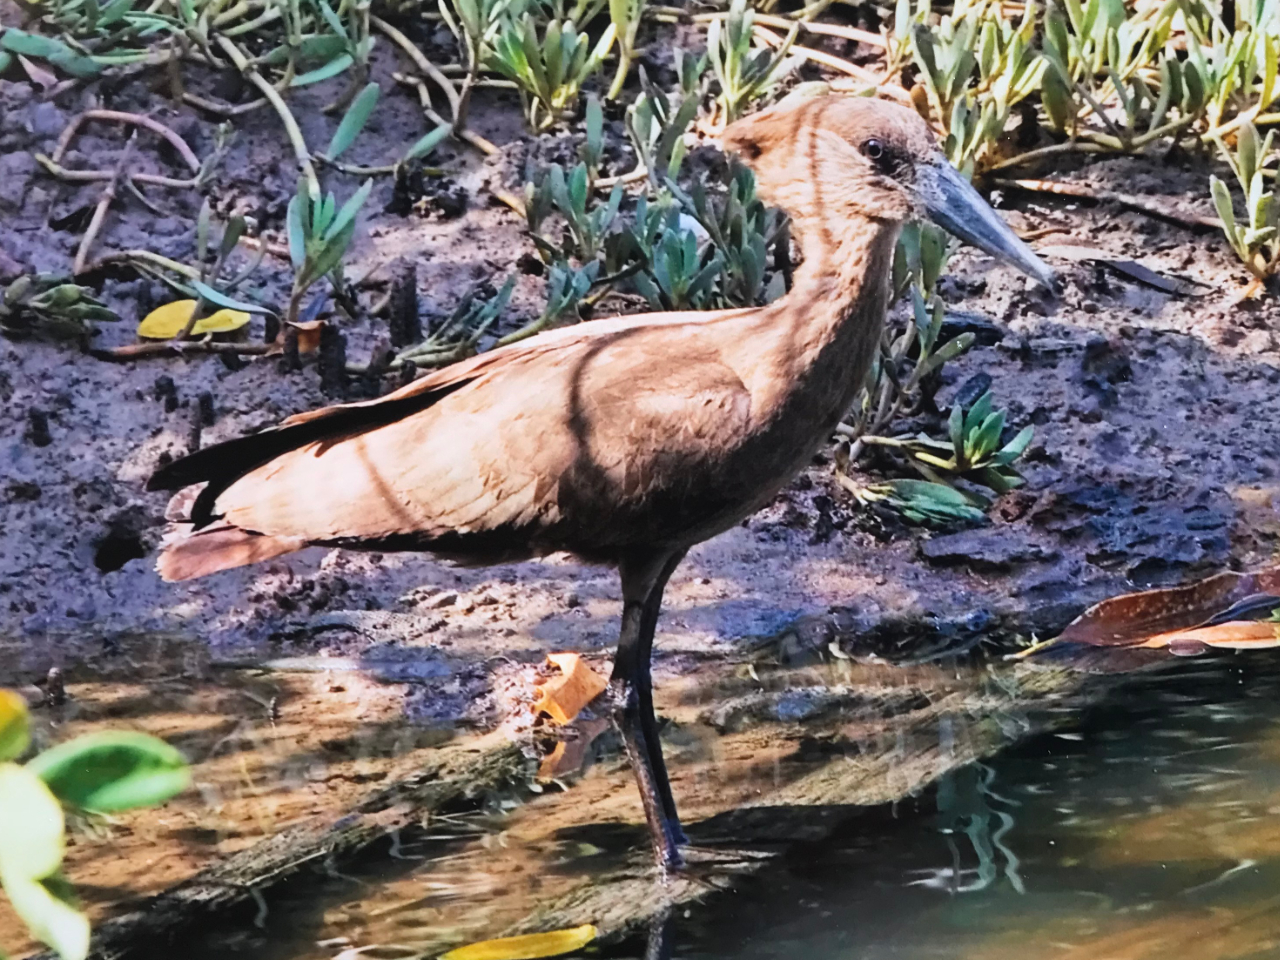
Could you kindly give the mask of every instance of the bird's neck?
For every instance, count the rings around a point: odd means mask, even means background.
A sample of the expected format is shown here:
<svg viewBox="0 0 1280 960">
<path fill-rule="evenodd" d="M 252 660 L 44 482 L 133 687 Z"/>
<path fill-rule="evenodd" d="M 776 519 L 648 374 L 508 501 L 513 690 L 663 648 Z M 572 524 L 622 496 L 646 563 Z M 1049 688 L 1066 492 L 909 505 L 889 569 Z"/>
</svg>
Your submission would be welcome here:
<svg viewBox="0 0 1280 960">
<path fill-rule="evenodd" d="M 795 272 L 791 292 L 762 312 L 751 347 L 761 350 L 773 371 L 772 386 L 761 387 L 766 393 L 775 390 L 804 394 L 793 398 L 796 402 L 808 398 L 818 419 L 838 419 L 847 409 L 861 385 L 878 346 L 890 296 L 893 256 L 901 224 L 895 221 L 829 216 L 821 218 L 794 218 L 792 228 L 804 259 Z M 781 393 L 772 400 L 788 403 L 788 398 Z"/>
</svg>

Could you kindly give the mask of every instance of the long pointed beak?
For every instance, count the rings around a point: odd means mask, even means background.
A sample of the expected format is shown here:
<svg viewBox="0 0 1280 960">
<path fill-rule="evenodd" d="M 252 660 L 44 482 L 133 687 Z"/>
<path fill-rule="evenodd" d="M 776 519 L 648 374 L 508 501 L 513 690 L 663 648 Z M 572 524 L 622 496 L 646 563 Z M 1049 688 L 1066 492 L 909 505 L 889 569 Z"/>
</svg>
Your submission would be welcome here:
<svg viewBox="0 0 1280 960">
<path fill-rule="evenodd" d="M 952 165 L 939 156 L 934 162 L 917 168 L 917 191 L 930 219 L 951 234 L 995 257 L 1009 263 L 1036 280 L 1052 292 L 1056 275 L 1012 230 Z"/>
</svg>

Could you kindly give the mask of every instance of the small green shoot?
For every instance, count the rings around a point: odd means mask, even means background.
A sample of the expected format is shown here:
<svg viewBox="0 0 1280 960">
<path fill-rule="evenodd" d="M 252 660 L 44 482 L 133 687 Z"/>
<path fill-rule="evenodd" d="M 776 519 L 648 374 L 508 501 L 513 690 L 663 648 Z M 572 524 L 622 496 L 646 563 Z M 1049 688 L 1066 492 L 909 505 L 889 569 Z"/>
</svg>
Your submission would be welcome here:
<svg viewBox="0 0 1280 960">
<path fill-rule="evenodd" d="M 587 35 L 578 31 L 573 21 L 550 21 L 539 38 L 536 20 L 532 14 L 526 13 L 517 20 L 506 20 L 494 40 L 488 65 L 517 84 L 530 125 L 535 131 L 545 130 L 561 119 L 576 102 L 583 82 L 597 70 L 612 46 L 616 35 L 616 27 L 611 23 L 593 48 Z"/>
<path fill-rule="evenodd" d="M 799 24 L 793 26 L 777 49 L 763 48 L 753 51 L 753 29 L 755 13 L 746 0 L 731 0 L 728 13 L 711 21 L 707 36 L 707 52 L 720 86 L 718 101 L 725 124 L 738 119 L 752 104 L 767 97 L 778 83 L 800 63 L 798 59 L 788 59 L 787 55 L 798 34 Z"/>
<path fill-rule="evenodd" d="M 1241 222 L 1235 215 L 1232 195 L 1227 185 L 1214 175 L 1210 177 L 1211 193 L 1228 242 L 1246 267 L 1258 281 L 1264 281 L 1275 273 L 1280 263 L 1280 206 L 1276 203 L 1274 177 L 1268 182 L 1266 166 L 1273 158 L 1272 150 L 1274 131 L 1268 131 L 1265 138 L 1261 138 L 1252 123 L 1245 123 L 1240 126 L 1234 151 L 1219 141 L 1220 148 L 1231 166 L 1244 197 L 1246 216 Z"/>
<path fill-rule="evenodd" d="M 288 205 L 287 218 L 288 247 L 294 270 L 294 279 L 285 318 L 288 323 L 296 323 L 303 298 L 309 288 L 326 275 L 333 276 L 335 289 L 341 289 L 342 262 L 354 234 L 357 215 L 372 190 L 372 180 L 368 180 L 339 209 L 332 192 L 313 202 L 309 195 L 306 183 L 301 181 L 297 192 Z"/>
<path fill-rule="evenodd" d="M 21 276 L 11 282 L 0 297 L 0 333 L 13 339 L 44 338 L 55 340 L 74 340 L 85 344 L 96 332 L 94 322 L 116 322 L 120 318 L 92 295 L 91 291 L 68 280 L 51 275 L 36 274 Z"/>
</svg>

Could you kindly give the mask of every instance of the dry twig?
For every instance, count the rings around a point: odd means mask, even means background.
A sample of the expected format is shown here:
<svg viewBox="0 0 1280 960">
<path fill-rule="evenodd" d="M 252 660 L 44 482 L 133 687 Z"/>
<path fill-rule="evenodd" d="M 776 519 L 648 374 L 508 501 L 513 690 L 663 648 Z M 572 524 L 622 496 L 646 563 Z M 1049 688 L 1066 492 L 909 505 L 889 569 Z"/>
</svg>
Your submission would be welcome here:
<svg viewBox="0 0 1280 960">
<path fill-rule="evenodd" d="M 73 274 L 78 276 L 83 273 L 89 252 L 105 220 L 107 212 L 116 195 L 134 146 L 136 135 L 135 131 L 128 139 L 95 208 L 91 221 L 81 241 L 74 260 Z"/>
</svg>

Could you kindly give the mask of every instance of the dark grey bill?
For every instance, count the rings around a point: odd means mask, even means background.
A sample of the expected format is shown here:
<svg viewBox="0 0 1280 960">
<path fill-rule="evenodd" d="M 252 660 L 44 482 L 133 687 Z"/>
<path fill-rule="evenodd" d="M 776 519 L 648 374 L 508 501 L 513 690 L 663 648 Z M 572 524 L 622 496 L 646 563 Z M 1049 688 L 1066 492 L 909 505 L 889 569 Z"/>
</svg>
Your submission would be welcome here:
<svg viewBox="0 0 1280 960">
<path fill-rule="evenodd" d="M 951 234 L 995 257 L 1010 263 L 1052 291 L 1056 275 L 1011 229 L 954 167 L 944 159 L 938 158 L 935 162 L 917 167 L 917 192 L 931 220 Z"/>
</svg>

